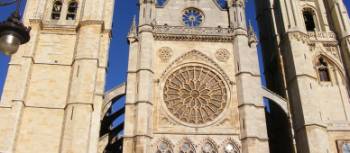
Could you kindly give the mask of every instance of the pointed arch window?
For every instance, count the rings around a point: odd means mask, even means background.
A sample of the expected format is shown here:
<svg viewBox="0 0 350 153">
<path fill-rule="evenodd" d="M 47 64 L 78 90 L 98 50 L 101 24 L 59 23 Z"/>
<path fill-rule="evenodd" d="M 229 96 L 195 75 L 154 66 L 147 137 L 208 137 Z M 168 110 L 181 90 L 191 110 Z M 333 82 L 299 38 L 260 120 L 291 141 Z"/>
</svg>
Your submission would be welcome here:
<svg viewBox="0 0 350 153">
<path fill-rule="evenodd" d="M 76 18 L 77 11 L 78 7 L 78 2 L 74 0 L 73 0 L 69 2 L 67 13 L 66 20 L 75 20 Z"/>
<path fill-rule="evenodd" d="M 318 62 L 319 62 L 317 68 L 318 66 L 318 70 L 320 81 L 327 82 L 331 81 L 329 70 L 328 65 L 328 63 L 321 57 Z"/>
<path fill-rule="evenodd" d="M 61 15 L 62 7 L 62 1 L 58 0 L 54 1 L 51 15 L 51 19 L 55 20 L 59 20 Z"/>
<path fill-rule="evenodd" d="M 224 149 L 224 153 L 239 153 L 239 149 L 238 148 L 235 144 L 236 143 L 231 142 L 227 142 L 224 146 L 223 151 Z"/>
<path fill-rule="evenodd" d="M 313 10 L 309 8 L 307 8 L 303 10 L 303 14 L 305 26 L 307 31 L 315 31 L 316 27 L 316 18 L 315 14 Z"/>
<path fill-rule="evenodd" d="M 179 153 L 195 153 L 195 150 L 193 144 L 190 142 L 184 142 L 180 147 L 180 149 Z"/>
<path fill-rule="evenodd" d="M 202 148 L 202 152 L 200 153 L 218 153 L 216 146 L 210 141 L 207 140 L 203 145 Z"/>
<path fill-rule="evenodd" d="M 173 153 L 172 145 L 168 142 L 163 140 L 164 141 L 159 141 L 161 142 L 157 145 L 157 149 L 156 153 Z"/>
</svg>

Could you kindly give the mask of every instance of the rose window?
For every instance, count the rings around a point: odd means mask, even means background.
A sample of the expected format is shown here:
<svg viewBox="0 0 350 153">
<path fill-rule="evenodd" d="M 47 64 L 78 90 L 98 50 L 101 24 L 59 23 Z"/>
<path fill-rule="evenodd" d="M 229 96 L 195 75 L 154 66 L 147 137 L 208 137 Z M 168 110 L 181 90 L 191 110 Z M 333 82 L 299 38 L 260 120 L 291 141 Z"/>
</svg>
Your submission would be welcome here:
<svg viewBox="0 0 350 153">
<path fill-rule="evenodd" d="M 182 16 L 183 23 L 188 27 L 197 27 L 201 25 L 203 21 L 204 17 L 203 13 L 197 9 L 193 8 L 190 8 L 185 10 Z"/>
<path fill-rule="evenodd" d="M 220 115 L 223 111 L 227 103 L 227 91 L 224 83 L 218 74 L 207 68 L 203 66 L 186 66 L 179 69 L 171 74 L 166 81 L 164 91 L 164 100 L 167 107 L 171 114 L 182 121 L 193 124 L 203 124 L 212 121 Z"/>
</svg>

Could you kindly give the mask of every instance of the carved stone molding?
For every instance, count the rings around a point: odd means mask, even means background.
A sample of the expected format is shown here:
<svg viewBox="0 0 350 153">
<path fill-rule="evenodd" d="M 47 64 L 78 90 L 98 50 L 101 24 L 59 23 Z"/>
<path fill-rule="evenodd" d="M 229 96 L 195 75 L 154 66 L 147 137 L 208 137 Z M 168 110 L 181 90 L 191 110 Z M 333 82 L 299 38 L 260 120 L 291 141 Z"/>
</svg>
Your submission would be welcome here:
<svg viewBox="0 0 350 153">
<path fill-rule="evenodd" d="M 230 42 L 233 40 L 234 34 L 234 30 L 231 28 L 223 28 L 219 27 L 215 28 L 211 27 L 200 27 L 192 28 L 180 26 L 175 26 L 159 25 L 154 27 L 154 36 L 156 40 L 176 40 L 180 41 L 184 40 L 195 41 L 204 41 L 225 42 Z"/>
<path fill-rule="evenodd" d="M 336 44 L 337 43 L 336 34 L 333 32 L 322 32 L 319 31 L 315 32 L 310 32 L 306 33 L 300 32 L 291 32 L 287 34 L 291 40 L 295 39 L 293 40 L 302 41 L 303 43 L 312 44 L 310 43 L 320 42 L 332 44 Z"/>
</svg>

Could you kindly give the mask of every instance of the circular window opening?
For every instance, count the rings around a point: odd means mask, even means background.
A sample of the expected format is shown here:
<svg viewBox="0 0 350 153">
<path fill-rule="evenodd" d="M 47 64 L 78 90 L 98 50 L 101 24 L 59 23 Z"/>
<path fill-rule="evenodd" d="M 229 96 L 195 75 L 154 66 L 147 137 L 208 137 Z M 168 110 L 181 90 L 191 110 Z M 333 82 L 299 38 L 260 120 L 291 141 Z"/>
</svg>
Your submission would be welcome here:
<svg viewBox="0 0 350 153">
<path fill-rule="evenodd" d="M 204 19 L 204 15 L 203 14 L 200 10 L 193 8 L 189 8 L 185 10 L 184 11 L 182 16 L 183 24 L 184 22 L 185 26 L 190 27 L 197 27 L 201 25 Z"/>
</svg>

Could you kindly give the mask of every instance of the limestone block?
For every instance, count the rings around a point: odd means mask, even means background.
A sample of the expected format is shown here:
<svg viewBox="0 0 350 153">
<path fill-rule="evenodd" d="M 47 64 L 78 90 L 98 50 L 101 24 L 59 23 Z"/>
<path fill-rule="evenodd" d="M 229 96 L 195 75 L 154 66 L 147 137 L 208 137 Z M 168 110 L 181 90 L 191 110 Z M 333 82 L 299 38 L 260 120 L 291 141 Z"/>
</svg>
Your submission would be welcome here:
<svg viewBox="0 0 350 153">
<path fill-rule="evenodd" d="M 129 122 L 126 122 L 124 130 L 124 134 L 126 137 L 130 137 L 134 136 L 135 128 L 137 127 L 136 122 L 137 124 L 136 119 L 136 107 L 133 105 L 126 105 L 125 108 L 125 120 Z"/>
<path fill-rule="evenodd" d="M 240 108 L 241 124 L 241 129 L 242 133 L 241 134 L 242 138 L 249 138 L 253 137 L 261 139 L 267 139 L 266 122 L 265 116 L 265 112 L 264 108 L 258 108 L 254 106 L 250 105 L 246 105 L 246 106 Z"/>
<path fill-rule="evenodd" d="M 137 98 L 136 96 L 138 91 L 137 87 L 138 81 L 136 81 L 137 77 L 136 78 L 136 73 L 129 73 L 127 79 L 127 84 L 126 91 L 127 95 L 126 98 L 126 102 L 125 102 L 126 104 L 135 103 L 135 102 Z"/>
<path fill-rule="evenodd" d="M 0 129 L 0 152 L 4 152 L 8 150 L 11 146 L 13 144 L 10 144 L 9 138 L 11 138 L 11 133 L 15 131 L 12 130 L 14 130 L 13 123 L 12 125 L 14 118 L 13 113 L 11 108 L 0 108 L 0 122 L 1 120 Z"/>
<path fill-rule="evenodd" d="M 64 108 L 66 103 L 66 98 L 67 98 L 70 79 L 71 67 L 69 66 L 46 65 L 34 64 L 32 70 L 29 83 L 30 85 L 28 88 L 27 100 L 25 102 L 27 106 L 45 107 L 54 108 Z"/>
<path fill-rule="evenodd" d="M 110 42 L 111 37 L 110 39 L 110 34 L 108 33 L 104 33 L 103 35 L 102 33 L 101 39 L 101 43 L 99 55 L 99 67 L 107 68 L 108 66 L 109 48 L 110 50 L 109 46 Z"/>
<path fill-rule="evenodd" d="M 83 58 L 92 59 L 98 59 L 99 57 L 100 45 L 101 37 L 100 32 L 101 34 L 101 25 L 92 23 L 90 26 L 87 20 L 87 25 L 82 26 L 79 30 L 79 34 L 77 48 L 77 53 L 76 51 L 75 59 L 85 59 Z"/>
<path fill-rule="evenodd" d="M 104 89 L 105 87 L 106 73 L 106 69 L 104 68 L 98 68 L 96 78 L 96 82 L 95 93 L 99 95 L 103 95 L 105 91 Z"/>
<path fill-rule="evenodd" d="M 64 115 L 64 111 L 60 109 L 31 108 L 25 108 L 23 113 L 19 131 L 18 134 L 18 138 L 16 144 L 16 153 L 41 153 L 46 152 L 55 153 L 59 153 L 63 122 Z"/>
<path fill-rule="evenodd" d="M 243 36 L 236 36 L 236 38 L 234 40 L 234 47 L 233 45 L 235 57 L 237 61 L 234 62 L 238 65 L 239 72 L 246 72 L 250 73 L 254 75 L 260 75 L 260 72 L 258 62 L 258 53 L 256 47 L 249 47 L 247 37 Z"/>
<path fill-rule="evenodd" d="M 8 69 L 7 78 L 6 82 L 5 82 L 2 95 L 0 98 L 0 105 L 10 105 L 13 99 L 14 99 L 17 92 L 17 88 L 18 84 L 17 76 L 19 76 L 21 68 L 21 66 L 17 65 L 10 65 Z"/>
<path fill-rule="evenodd" d="M 72 78 L 71 88 L 69 100 L 69 103 L 88 103 L 92 104 L 93 102 L 93 97 L 95 92 L 97 75 L 98 74 L 97 65 L 97 60 L 77 60 L 74 64 L 74 70 Z"/>
<path fill-rule="evenodd" d="M 257 106 L 263 106 L 263 101 L 262 97 L 258 91 L 262 90 L 261 89 L 260 82 L 260 77 L 253 77 L 249 74 L 241 74 L 241 75 L 237 77 L 237 88 L 238 94 L 237 94 L 239 105 L 246 104 L 253 104 Z"/>
<path fill-rule="evenodd" d="M 34 59 L 36 63 L 55 64 L 71 65 L 73 61 L 73 56 L 75 52 L 76 36 L 74 35 L 49 34 L 48 34 L 42 33 L 39 37 L 38 43 Z"/>
<path fill-rule="evenodd" d="M 78 104 L 72 104 L 68 106 L 66 110 L 66 114 L 64 126 L 64 134 L 62 146 L 62 153 L 87 153 L 89 149 L 89 145 L 92 139 L 91 137 L 90 139 L 91 134 L 92 122 L 92 105 Z M 96 145 L 98 144 L 93 144 Z M 75 147 L 78 146 L 80 147 Z"/>
<path fill-rule="evenodd" d="M 138 92 L 139 90 L 137 101 L 142 101 L 151 102 L 152 100 L 152 94 L 151 96 L 153 89 L 153 78 L 151 72 L 143 70 L 139 72 L 139 81 Z"/>
<path fill-rule="evenodd" d="M 308 145 L 311 153 L 328 153 L 329 151 L 329 142 L 327 130 L 324 128 L 322 128 L 314 126 L 311 126 L 306 128 L 308 140 Z"/>
</svg>

